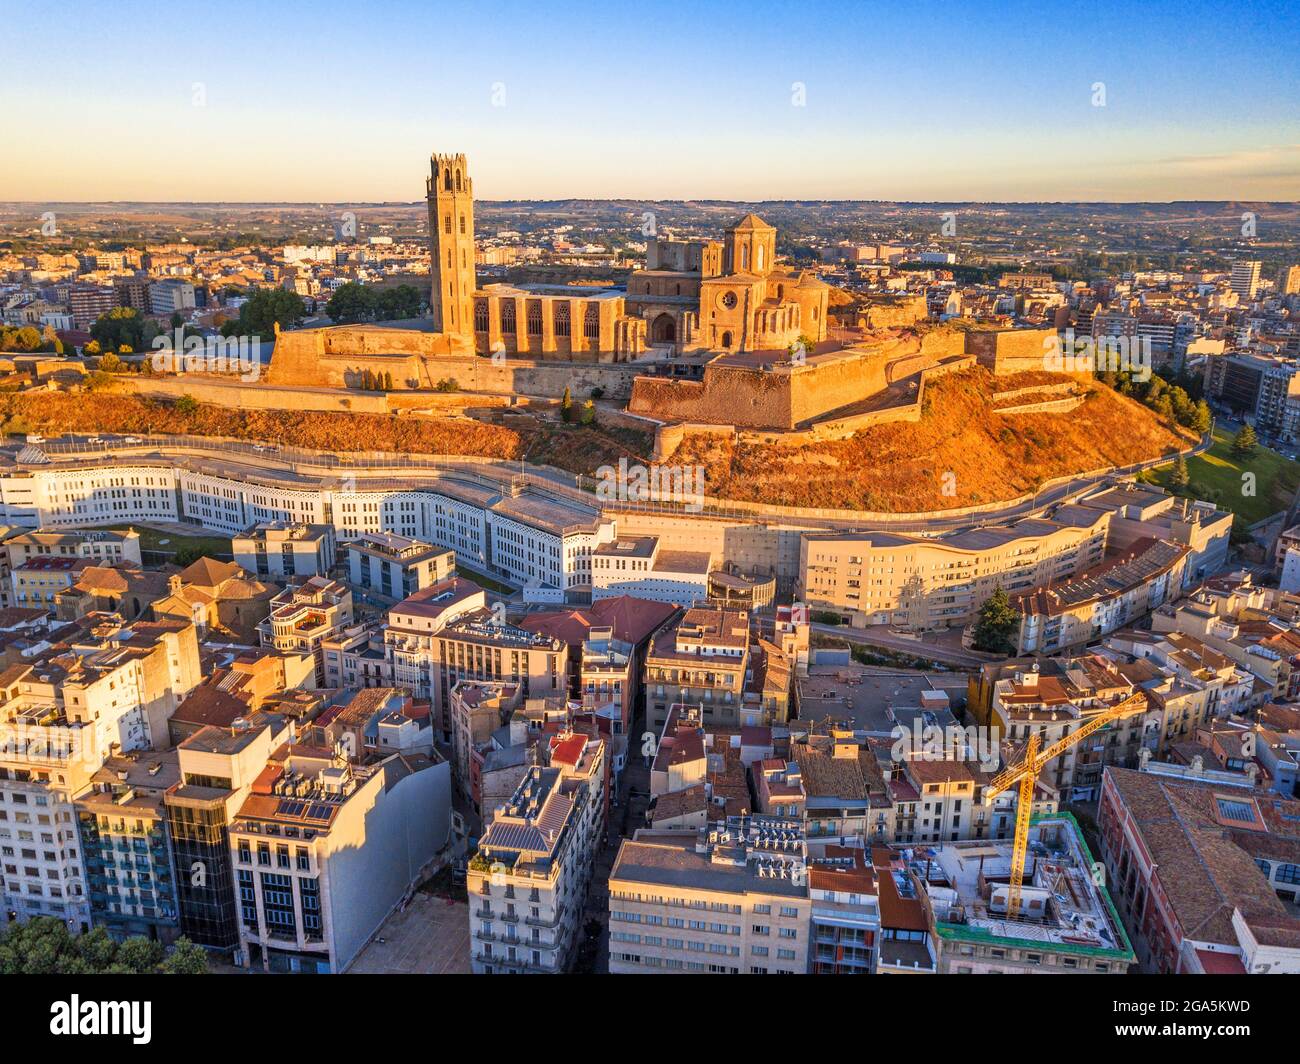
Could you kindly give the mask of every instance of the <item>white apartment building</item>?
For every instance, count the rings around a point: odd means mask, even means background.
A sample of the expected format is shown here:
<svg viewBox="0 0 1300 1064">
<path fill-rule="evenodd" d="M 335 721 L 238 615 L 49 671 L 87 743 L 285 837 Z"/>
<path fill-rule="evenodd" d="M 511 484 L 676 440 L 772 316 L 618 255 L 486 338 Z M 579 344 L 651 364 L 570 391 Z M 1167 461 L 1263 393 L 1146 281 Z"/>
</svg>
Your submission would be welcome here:
<svg viewBox="0 0 1300 1064">
<path fill-rule="evenodd" d="M 447 842 L 451 827 L 450 766 L 435 754 L 392 754 L 380 762 L 340 764 L 336 751 L 287 743 L 275 752 L 232 821 L 228 833 L 239 908 L 239 965 L 281 972 L 332 973 L 343 972 Z"/>
<path fill-rule="evenodd" d="M 367 532 L 348 542 L 346 548 L 348 578 L 355 590 L 389 601 L 401 600 L 454 574 L 457 559 L 453 550 L 434 546 L 416 539 L 391 533 L 375 533 Z"/>
<path fill-rule="evenodd" d="M 531 767 L 507 804 L 497 811 L 468 867 L 467 887 L 470 901 L 471 963 L 475 974 L 563 974 L 571 960 L 581 919 L 595 850 L 601 839 L 605 801 L 603 771 L 592 771 L 589 763 L 581 774 L 572 773 L 571 766 Z M 585 741 L 584 758 L 604 758 L 602 741 Z"/>
<path fill-rule="evenodd" d="M 263 579 L 287 581 L 297 577 L 328 576 L 334 566 L 336 554 L 334 530 L 331 526 L 296 524 L 280 521 L 263 521 L 232 537 L 232 552 L 235 563 L 247 572 Z"/>
<path fill-rule="evenodd" d="M 489 522 L 491 558 L 494 568 L 525 587 L 525 599 L 564 602 L 568 593 L 590 593 L 592 554 L 600 545 L 612 541 L 615 535 L 614 522 L 601 519 L 554 500 L 521 496 L 500 502 L 491 513 Z"/>
<path fill-rule="evenodd" d="M 1229 282 L 1230 288 L 1244 301 L 1250 301 L 1254 299 L 1259 287 L 1261 268 L 1261 262 L 1256 260 L 1234 262 L 1232 267 Z"/>
<path fill-rule="evenodd" d="M 0 475 L 0 523 L 42 528 L 136 520 L 178 520 L 176 471 L 170 468 L 142 465 L 107 465 L 98 462 L 85 468 L 44 470 Z"/>
<path fill-rule="evenodd" d="M 352 594 L 345 584 L 323 577 L 311 577 L 301 583 L 289 585 L 273 598 L 269 615 L 257 628 L 261 645 L 283 651 L 311 654 L 314 658 L 317 684 L 322 684 L 326 681 L 323 642 L 350 625 L 353 619 Z"/>
<path fill-rule="evenodd" d="M 109 756 L 166 743 L 166 718 L 198 682 L 198 655 L 193 626 L 169 622 L 90 632 L 76 645 L 0 672 L 0 863 L 3 867 L 3 905 L 19 921 L 43 914 L 63 919 L 73 931 L 89 930 L 91 919 L 75 802 Z M 75 654 L 73 667 L 66 665 L 69 649 Z"/>
<path fill-rule="evenodd" d="M 621 536 L 596 548 L 591 559 L 592 601 L 621 594 L 648 600 L 689 606 L 705 602 L 708 597 L 708 580 L 711 558 L 709 552 L 662 550 L 658 536 Z"/>
<path fill-rule="evenodd" d="M 150 309 L 152 314 L 167 317 L 174 313 L 186 310 L 192 310 L 195 306 L 195 289 L 192 283 L 179 279 L 168 279 L 154 282 L 149 286 Z"/>
<path fill-rule="evenodd" d="M 91 530 L 72 532 L 38 530 L 33 532 L 20 532 L 4 539 L 3 546 L 12 568 L 38 557 L 65 557 L 89 559 L 96 564 L 117 565 L 124 564 L 140 566 L 142 561 L 139 533 L 133 530 Z"/>
<path fill-rule="evenodd" d="M 590 507 L 522 489 L 497 490 L 488 484 L 444 478 L 435 488 L 369 490 L 323 477 L 319 487 L 273 483 L 274 476 L 222 476 L 186 468 L 182 460 L 166 465 L 134 464 L 101 457 L 71 467 L 31 468 L 0 473 L 0 524 L 47 528 L 135 520 L 189 521 L 217 533 L 241 537 L 252 527 L 268 523 L 332 527 L 340 545 L 366 534 L 392 534 L 456 551 L 457 564 L 525 586 L 532 601 L 563 601 L 568 597 L 584 598 L 590 589 L 592 551 L 615 537 L 615 526 Z"/>
</svg>

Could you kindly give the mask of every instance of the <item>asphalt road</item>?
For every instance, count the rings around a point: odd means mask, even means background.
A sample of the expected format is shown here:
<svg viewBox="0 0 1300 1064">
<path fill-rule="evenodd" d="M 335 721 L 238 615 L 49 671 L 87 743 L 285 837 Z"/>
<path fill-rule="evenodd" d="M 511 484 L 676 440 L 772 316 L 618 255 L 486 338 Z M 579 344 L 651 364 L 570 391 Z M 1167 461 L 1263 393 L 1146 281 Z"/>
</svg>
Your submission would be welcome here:
<svg viewBox="0 0 1300 1064">
<path fill-rule="evenodd" d="M 819 634 L 838 637 L 852 643 L 915 655 L 946 664 L 966 668 L 977 668 L 990 661 L 998 660 L 998 656 L 948 647 L 921 639 L 916 640 L 868 629 L 812 623 L 811 629 Z"/>
</svg>

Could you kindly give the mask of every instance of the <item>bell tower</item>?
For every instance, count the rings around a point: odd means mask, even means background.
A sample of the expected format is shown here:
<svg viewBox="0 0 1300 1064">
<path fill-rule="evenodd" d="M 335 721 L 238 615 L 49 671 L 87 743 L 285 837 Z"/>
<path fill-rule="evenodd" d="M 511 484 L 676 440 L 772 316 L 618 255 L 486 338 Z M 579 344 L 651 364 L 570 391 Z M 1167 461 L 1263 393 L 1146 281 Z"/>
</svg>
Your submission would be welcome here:
<svg viewBox="0 0 1300 1064">
<path fill-rule="evenodd" d="M 427 183 L 427 199 L 431 262 L 431 288 L 430 305 L 436 328 L 441 332 L 466 337 L 472 344 L 474 336 L 473 296 L 476 286 L 472 182 L 468 175 L 466 158 L 463 154 L 445 155 L 433 154 L 431 158 L 431 171 Z"/>
</svg>

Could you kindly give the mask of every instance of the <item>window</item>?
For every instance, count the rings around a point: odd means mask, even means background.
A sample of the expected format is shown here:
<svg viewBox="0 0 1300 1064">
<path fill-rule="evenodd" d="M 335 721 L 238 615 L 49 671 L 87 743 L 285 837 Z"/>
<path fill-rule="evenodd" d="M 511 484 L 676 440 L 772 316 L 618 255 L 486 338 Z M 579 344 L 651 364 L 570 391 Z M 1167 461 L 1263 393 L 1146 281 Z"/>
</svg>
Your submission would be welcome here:
<svg viewBox="0 0 1300 1064">
<path fill-rule="evenodd" d="M 1247 824 L 1253 824 L 1256 819 L 1254 807 L 1252 802 L 1215 796 L 1220 819 Z"/>
</svg>

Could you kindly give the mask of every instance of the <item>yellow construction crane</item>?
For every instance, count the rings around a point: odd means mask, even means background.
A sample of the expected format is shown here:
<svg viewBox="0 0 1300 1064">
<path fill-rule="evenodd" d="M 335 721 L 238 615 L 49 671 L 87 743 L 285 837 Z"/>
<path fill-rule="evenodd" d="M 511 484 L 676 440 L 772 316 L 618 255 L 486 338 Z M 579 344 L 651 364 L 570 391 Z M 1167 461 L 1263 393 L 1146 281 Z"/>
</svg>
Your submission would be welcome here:
<svg viewBox="0 0 1300 1064">
<path fill-rule="evenodd" d="M 1016 763 L 997 775 L 985 791 L 984 800 L 989 804 L 1000 794 L 1019 785 L 1010 887 L 1007 909 L 1007 919 L 1012 920 L 1018 916 L 1027 854 L 1029 828 L 1035 787 L 1042 768 L 1085 738 L 1114 721 L 1131 716 L 1146 709 L 1145 695 L 1135 695 L 1094 716 L 1074 731 L 1040 752 L 1040 739 L 1036 733 L 1031 734 Z"/>
</svg>

